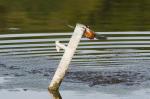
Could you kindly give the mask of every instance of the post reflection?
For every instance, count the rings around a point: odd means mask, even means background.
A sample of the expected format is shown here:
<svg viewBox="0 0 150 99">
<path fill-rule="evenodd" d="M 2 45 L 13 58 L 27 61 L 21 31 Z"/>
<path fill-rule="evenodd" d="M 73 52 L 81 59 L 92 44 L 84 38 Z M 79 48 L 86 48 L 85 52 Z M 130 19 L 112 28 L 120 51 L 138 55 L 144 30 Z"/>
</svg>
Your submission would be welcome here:
<svg viewBox="0 0 150 99">
<path fill-rule="evenodd" d="M 48 89 L 49 92 L 52 97 L 52 99 L 62 99 L 61 95 L 59 91 L 60 90 L 54 90 L 56 91 L 52 90 L 54 91 Z"/>
</svg>

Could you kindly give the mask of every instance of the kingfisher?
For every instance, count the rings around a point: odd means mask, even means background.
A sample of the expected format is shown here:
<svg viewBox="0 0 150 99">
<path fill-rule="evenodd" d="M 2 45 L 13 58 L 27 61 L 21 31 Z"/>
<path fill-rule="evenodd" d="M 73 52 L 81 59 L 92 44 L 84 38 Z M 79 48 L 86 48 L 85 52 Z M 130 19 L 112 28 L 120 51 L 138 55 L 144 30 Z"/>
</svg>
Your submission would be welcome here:
<svg viewBox="0 0 150 99">
<path fill-rule="evenodd" d="M 84 37 L 85 37 L 91 40 L 95 38 L 101 40 L 99 39 L 103 40 L 106 40 L 107 38 L 105 36 L 98 34 L 91 30 L 89 26 L 86 25 L 86 27 L 84 31 L 84 35 L 83 33 Z"/>
<path fill-rule="evenodd" d="M 93 40 L 95 38 L 99 40 L 107 40 L 107 37 L 97 33 L 91 30 L 89 26 L 88 25 L 84 25 L 87 27 L 84 27 L 84 31 L 83 36 L 91 40 Z M 69 27 L 73 29 L 75 28 L 75 27 L 71 25 L 66 25 Z"/>
</svg>

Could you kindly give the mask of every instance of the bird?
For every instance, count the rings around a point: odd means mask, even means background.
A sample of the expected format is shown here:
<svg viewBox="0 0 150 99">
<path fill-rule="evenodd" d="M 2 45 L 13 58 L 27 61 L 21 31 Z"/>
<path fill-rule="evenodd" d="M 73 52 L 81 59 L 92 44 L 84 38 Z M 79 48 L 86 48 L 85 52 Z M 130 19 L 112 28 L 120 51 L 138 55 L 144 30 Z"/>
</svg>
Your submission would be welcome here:
<svg viewBox="0 0 150 99">
<path fill-rule="evenodd" d="M 107 40 L 107 37 L 99 34 L 91 30 L 89 26 L 88 25 L 84 25 L 87 26 L 83 29 L 85 29 L 83 35 L 85 37 L 91 40 L 93 40 L 95 38 L 99 40 Z M 69 27 L 73 29 L 74 29 L 74 26 L 70 25 L 66 25 Z"/>
<path fill-rule="evenodd" d="M 91 40 L 95 38 L 99 40 L 106 40 L 107 38 L 106 37 L 95 32 L 91 30 L 89 26 L 86 25 L 86 27 L 84 31 L 84 35 L 83 33 L 84 37 L 85 37 Z"/>
</svg>

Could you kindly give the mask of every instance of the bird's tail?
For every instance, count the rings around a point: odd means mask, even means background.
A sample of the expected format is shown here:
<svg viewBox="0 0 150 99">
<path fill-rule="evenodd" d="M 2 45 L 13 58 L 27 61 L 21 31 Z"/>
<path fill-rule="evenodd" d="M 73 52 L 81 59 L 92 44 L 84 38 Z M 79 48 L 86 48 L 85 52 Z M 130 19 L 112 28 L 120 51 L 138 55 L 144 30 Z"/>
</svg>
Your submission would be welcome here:
<svg viewBox="0 0 150 99">
<path fill-rule="evenodd" d="M 103 35 L 95 33 L 95 38 L 99 40 L 107 40 L 107 37 Z"/>
</svg>

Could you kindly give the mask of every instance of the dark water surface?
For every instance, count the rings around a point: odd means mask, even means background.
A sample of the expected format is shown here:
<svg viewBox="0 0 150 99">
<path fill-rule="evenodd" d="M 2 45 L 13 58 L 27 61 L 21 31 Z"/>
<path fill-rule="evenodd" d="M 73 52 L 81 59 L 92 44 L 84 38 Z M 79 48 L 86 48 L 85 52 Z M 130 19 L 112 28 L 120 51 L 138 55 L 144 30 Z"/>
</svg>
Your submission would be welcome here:
<svg viewBox="0 0 150 99">
<path fill-rule="evenodd" d="M 149 20 L 150 14 L 150 1 L 148 0 L 115 0 L 62 0 L 64 1 L 56 0 L 44 0 L 46 1 L 38 0 L 13 0 L 13 2 L 9 0 L 0 0 L 0 33 L 11 33 L 9 32 L 13 33 L 30 32 L 30 33 L 37 32 L 48 32 L 61 31 L 59 32 L 66 31 L 72 31 L 66 26 L 69 24 L 73 25 L 77 23 L 77 22 L 90 25 L 91 26 L 97 31 L 150 31 L 150 24 L 149 26 L 150 18 Z"/>
<path fill-rule="evenodd" d="M 69 70 L 61 87 L 62 92 L 62 96 L 66 95 L 71 90 L 77 92 L 83 91 L 83 96 L 87 91 L 93 90 L 92 93 L 95 91 L 110 94 L 119 95 L 124 94 L 131 91 L 132 92 L 139 90 L 145 90 L 145 88 L 150 88 L 150 52 L 150 42 L 149 40 L 150 36 L 150 32 L 98 32 L 99 34 L 103 34 L 109 38 L 106 40 L 90 40 L 83 38 L 82 39 L 70 65 Z M 10 90 L 16 90 L 20 89 L 24 91 L 33 90 L 39 91 L 46 90 L 63 53 L 63 49 L 58 53 L 55 48 L 55 41 L 59 40 L 63 43 L 67 44 L 70 37 L 71 33 L 32 33 L 28 34 L 4 34 L 0 35 L 0 77 L 4 77 L 0 84 L 0 88 L 1 90 L 5 89 Z M 99 97 L 102 95 L 97 93 Z M 74 92 L 70 95 L 75 95 Z"/>
</svg>

